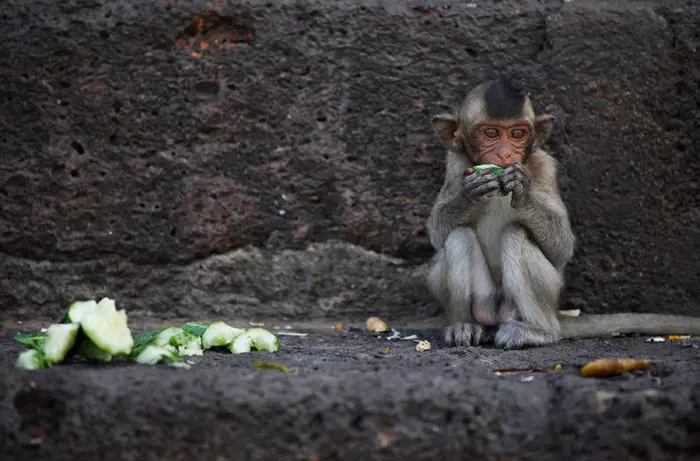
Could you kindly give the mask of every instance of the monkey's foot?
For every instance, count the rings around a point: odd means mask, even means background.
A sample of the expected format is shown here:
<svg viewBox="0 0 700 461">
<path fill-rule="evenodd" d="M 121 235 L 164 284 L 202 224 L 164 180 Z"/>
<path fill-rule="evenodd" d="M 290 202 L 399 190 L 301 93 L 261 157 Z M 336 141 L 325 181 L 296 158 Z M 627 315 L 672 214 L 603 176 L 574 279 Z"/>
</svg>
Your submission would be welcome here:
<svg viewBox="0 0 700 461">
<path fill-rule="evenodd" d="M 476 346 L 482 343 L 486 339 L 485 330 L 481 325 L 470 323 L 456 323 L 446 327 L 444 336 L 447 346 Z"/>
<path fill-rule="evenodd" d="M 519 349 L 528 346 L 541 346 L 554 343 L 555 339 L 543 329 L 534 325 L 517 321 L 513 321 L 501 325 L 495 335 L 494 344 L 498 347 L 505 349 Z"/>
</svg>

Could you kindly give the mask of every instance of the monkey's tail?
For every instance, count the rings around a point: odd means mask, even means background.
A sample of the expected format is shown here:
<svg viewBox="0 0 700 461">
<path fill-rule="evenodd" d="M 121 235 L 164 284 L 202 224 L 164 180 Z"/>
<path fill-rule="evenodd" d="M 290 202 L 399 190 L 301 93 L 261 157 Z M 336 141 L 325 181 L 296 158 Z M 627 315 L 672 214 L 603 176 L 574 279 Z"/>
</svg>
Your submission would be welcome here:
<svg viewBox="0 0 700 461">
<path fill-rule="evenodd" d="M 562 338 L 587 338 L 609 336 L 617 333 L 624 334 L 635 333 L 645 335 L 700 335 L 700 317 L 659 314 L 621 313 L 617 314 L 591 315 L 584 315 L 580 317 L 560 317 Z"/>
</svg>

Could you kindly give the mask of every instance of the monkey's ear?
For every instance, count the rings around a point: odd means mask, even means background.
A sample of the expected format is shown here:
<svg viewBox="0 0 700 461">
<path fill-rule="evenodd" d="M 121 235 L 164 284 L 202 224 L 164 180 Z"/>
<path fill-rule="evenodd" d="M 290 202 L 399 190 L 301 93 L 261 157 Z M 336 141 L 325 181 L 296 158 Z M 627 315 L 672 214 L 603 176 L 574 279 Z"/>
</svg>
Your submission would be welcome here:
<svg viewBox="0 0 700 461">
<path fill-rule="evenodd" d="M 539 146 L 546 142 L 550 135 L 552 131 L 555 120 L 555 116 L 548 114 L 542 114 L 544 115 L 537 116 L 535 122 L 535 132 L 536 144 Z"/>
<path fill-rule="evenodd" d="M 444 146 L 449 150 L 456 153 L 460 153 L 464 151 L 463 143 L 456 137 L 456 133 L 458 133 L 459 121 L 456 116 L 448 114 L 443 114 L 432 117 L 432 125 Z"/>
</svg>

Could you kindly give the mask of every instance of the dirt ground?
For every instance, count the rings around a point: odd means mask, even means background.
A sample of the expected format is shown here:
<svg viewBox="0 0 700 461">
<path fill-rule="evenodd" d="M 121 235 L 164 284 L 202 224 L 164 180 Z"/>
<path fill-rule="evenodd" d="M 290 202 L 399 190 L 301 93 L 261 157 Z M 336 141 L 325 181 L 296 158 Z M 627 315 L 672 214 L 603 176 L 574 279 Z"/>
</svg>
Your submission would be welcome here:
<svg viewBox="0 0 700 461">
<path fill-rule="evenodd" d="M 365 331 L 361 322 L 341 326 L 329 324 L 266 324 L 272 331 L 309 333 L 305 338 L 280 334 L 281 350 L 276 353 L 229 354 L 210 351 L 193 358 L 191 369 L 118 363 L 102 367 L 73 362 L 40 372 L 24 372 L 11 366 L 23 347 L 11 339 L 16 330 L 35 331 L 36 325 L 23 325 L 0 332 L 0 434 L 2 459 L 160 460 L 187 459 L 227 460 L 380 460 L 491 459 L 495 460 L 556 459 L 696 459 L 700 444 L 700 350 L 690 342 L 647 342 L 642 336 L 566 342 L 554 346 L 516 351 L 503 351 L 490 348 L 443 348 L 436 328 L 396 326 L 402 335 L 416 334 L 433 342 L 431 351 L 417 353 L 414 340 L 394 340 Z M 612 378 L 583 378 L 578 371 L 582 363 L 602 357 L 648 358 L 653 362 L 651 372 L 636 372 Z M 255 360 L 280 362 L 291 369 L 285 374 L 275 370 L 253 370 Z M 561 363 L 562 371 L 497 373 L 497 369 L 550 367 Z M 146 322 L 129 321 L 133 329 L 154 327 Z"/>
</svg>

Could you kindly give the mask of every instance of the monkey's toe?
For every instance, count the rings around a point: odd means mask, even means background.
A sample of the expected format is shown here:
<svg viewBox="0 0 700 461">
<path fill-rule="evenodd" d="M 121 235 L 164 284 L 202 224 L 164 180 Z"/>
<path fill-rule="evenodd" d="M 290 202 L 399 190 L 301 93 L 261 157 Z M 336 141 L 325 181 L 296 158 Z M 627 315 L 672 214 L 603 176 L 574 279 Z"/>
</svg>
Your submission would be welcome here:
<svg viewBox="0 0 700 461">
<path fill-rule="evenodd" d="M 470 323 L 457 323 L 447 327 L 445 330 L 445 343 L 449 346 L 478 346 L 484 337 L 484 329 L 481 325 Z"/>
<path fill-rule="evenodd" d="M 502 324 L 496 333 L 494 343 L 497 347 L 508 350 L 519 349 L 528 346 L 540 346 L 553 343 L 553 338 L 544 330 L 537 326 L 517 321 Z"/>
</svg>

